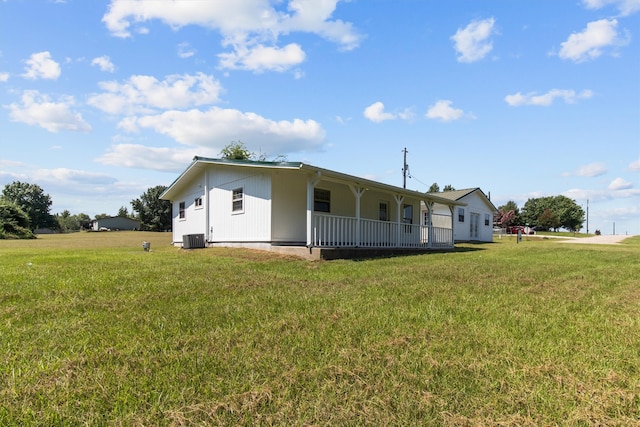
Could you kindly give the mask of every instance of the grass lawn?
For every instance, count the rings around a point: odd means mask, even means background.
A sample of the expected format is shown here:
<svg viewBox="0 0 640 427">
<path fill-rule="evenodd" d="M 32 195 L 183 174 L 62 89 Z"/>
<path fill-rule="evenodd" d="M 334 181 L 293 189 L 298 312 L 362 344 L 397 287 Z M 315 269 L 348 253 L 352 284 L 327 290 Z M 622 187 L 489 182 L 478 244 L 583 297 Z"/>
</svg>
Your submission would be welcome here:
<svg viewBox="0 0 640 427">
<path fill-rule="evenodd" d="M 620 245 L 566 245 L 547 239 L 522 241 L 503 239 L 491 244 L 459 244 L 454 252 L 356 261 L 310 261 L 242 249 L 181 250 L 170 246 L 170 233 L 115 232 L 41 236 L 34 241 L 0 241 L 0 425 L 159 425 L 449 425 L 453 426 L 640 425 L 640 237 L 630 238 Z M 151 252 L 142 251 L 142 240 L 151 242 Z"/>
</svg>

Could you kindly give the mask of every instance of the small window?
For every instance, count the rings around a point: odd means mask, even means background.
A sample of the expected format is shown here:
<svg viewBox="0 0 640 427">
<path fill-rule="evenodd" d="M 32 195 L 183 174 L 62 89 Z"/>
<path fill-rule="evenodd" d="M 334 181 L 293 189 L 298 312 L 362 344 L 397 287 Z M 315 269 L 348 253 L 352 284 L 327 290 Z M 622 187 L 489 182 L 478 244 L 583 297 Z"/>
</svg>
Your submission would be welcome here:
<svg viewBox="0 0 640 427">
<path fill-rule="evenodd" d="M 314 189 L 314 210 L 320 212 L 330 212 L 330 191 L 321 189 Z"/>
<path fill-rule="evenodd" d="M 484 220 L 485 226 L 489 226 L 490 224 L 490 216 L 489 214 L 485 214 L 485 218 Z"/>
<path fill-rule="evenodd" d="M 379 205 L 379 220 L 382 221 L 389 221 L 388 206 L 390 205 L 386 202 L 380 202 Z"/>
<path fill-rule="evenodd" d="M 237 188 L 232 191 L 232 212 L 236 213 L 243 212 L 243 188 Z"/>
<path fill-rule="evenodd" d="M 458 208 L 458 221 L 460 222 L 464 222 L 465 218 L 465 213 L 463 208 Z"/>
<path fill-rule="evenodd" d="M 199 197 L 194 200 L 194 204 L 196 208 L 201 208 L 203 205 L 203 201 L 202 197 Z"/>
<path fill-rule="evenodd" d="M 185 202 L 180 202 L 179 205 L 179 219 L 185 219 L 186 217 L 186 211 Z"/>
<path fill-rule="evenodd" d="M 413 205 L 404 205 L 403 210 L 403 223 L 408 225 L 405 225 L 405 232 L 407 233 L 411 233 L 413 228 L 409 225 L 413 223 Z"/>
</svg>

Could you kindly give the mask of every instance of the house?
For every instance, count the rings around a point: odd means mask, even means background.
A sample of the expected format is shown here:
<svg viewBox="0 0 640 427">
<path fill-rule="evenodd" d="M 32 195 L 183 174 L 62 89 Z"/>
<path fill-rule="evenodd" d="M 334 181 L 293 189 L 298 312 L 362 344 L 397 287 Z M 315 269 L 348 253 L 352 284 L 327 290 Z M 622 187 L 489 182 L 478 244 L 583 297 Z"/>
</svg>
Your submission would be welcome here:
<svg viewBox="0 0 640 427">
<path fill-rule="evenodd" d="M 91 230 L 95 231 L 118 230 L 140 230 L 140 223 L 139 221 L 124 217 L 105 217 L 91 221 L 90 226 Z"/>
<path fill-rule="evenodd" d="M 423 203 L 422 209 L 423 223 L 426 221 L 426 217 L 430 209 L 432 210 L 432 224 L 436 227 L 441 226 L 449 221 L 451 215 L 454 223 L 454 242 L 469 241 L 493 242 L 493 218 L 497 210 L 493 204 L 480 188 L 471 188 L 467 189 L 433 193 L 427 193 L 430 195 L 436 195 L 442 198 L 457 202 L 464 202 L 465 206 L 460 205 L 455 207 L 455 210 L 451 210 L 452 206 L 435 203 L 429 206 L 428 202 Z"/>
<path fill-rule="evenodd" d="M 344 257 L 346 250 L 368 250 L 372 251 L 450 249 L 454 246 L 452 221 L 437 227 L 420 224 L 420 202 L 435 203 L 453 208 L 466 203 L 434 195 L 409 190 L 297 162 L 273 162 L 204 158 L 196 156 L 188 167 L 164 192 L 159 198 L 171 201 L 173 206 L 173 244 L 187 248 L 211 246 L 238 246 L 293 253 L 310 258 Z"/>
</svg>

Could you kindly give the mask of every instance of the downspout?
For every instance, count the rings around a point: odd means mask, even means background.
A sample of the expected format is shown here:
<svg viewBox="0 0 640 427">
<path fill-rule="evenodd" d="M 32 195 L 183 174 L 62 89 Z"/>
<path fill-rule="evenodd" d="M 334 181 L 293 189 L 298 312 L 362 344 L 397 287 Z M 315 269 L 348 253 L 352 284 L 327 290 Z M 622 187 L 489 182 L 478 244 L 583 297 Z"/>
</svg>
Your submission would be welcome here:
<svg viewBox="0 0 640 427">
<path fill-rule="evenodd" d="M 210 222 L 210 206 L 209 199 L 210 201 L 208 184 L 209 180 L 209 171 L 205 169 L 204 180 L 204 192 L 205 214 L 205 242 L 210 242 L 211 237 Z"/>
</svg>

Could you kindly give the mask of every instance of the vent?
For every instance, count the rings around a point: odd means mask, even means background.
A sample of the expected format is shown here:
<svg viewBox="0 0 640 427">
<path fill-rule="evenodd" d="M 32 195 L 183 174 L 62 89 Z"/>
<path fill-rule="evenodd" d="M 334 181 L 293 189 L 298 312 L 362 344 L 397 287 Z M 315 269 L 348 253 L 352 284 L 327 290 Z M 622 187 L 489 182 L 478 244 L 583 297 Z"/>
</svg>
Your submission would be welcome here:
<svg viewBox="0 0 640 427">
<path fill-rule="evenodd" d="M 205 248 L 204 234 L 188 234 L 183 236 L 183 248 L 186 249 Z"/>
</svg>

